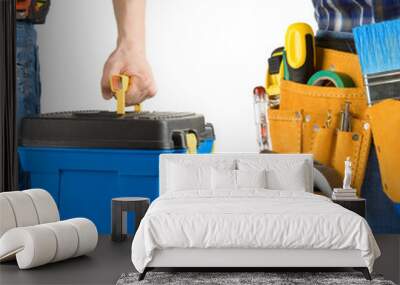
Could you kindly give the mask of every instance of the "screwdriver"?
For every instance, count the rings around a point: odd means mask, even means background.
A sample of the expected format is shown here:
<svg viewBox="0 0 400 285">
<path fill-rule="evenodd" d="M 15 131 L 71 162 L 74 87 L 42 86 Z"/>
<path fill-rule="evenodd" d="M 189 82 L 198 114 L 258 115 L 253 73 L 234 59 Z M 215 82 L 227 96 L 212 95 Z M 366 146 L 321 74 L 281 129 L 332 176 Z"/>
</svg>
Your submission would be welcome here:
<svg viewBox="0 0 400 285">
<path fill-rule="evenodd" d="M 340 114 L 340 125 L 339 130 L 342 131 L 347 132 L 351 132 L 351 123 L 352 117 L 350 111 L 350 102 L 345 102 L 343 109 Z"/>
<path fill-rule="evenodd" d="M 315 71 L 316 63 L 316 55 L 314 34 L 312 29 L 307 23 L 296 23 L 289 26 L 286 33 L 285 40 L 284 63 L 284 79 L 305 84 Z"/>
</svg>

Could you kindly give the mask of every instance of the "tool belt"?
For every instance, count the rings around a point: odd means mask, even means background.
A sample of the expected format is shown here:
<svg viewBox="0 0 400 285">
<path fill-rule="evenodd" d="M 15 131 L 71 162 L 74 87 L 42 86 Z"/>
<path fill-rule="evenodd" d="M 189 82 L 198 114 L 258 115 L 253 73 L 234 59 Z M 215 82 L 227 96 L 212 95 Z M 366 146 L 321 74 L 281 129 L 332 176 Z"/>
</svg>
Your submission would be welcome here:
<svg viewBox="0 0 400 285">
<path fill-rule="evenodd" d="M 329 70 L 349 75 L 357 87 L 347 88 L 312 86 L 284 80 L 281 83 L 280 105 L 279 109 L 271 109 L 268 113 L 270 133 L 272 140 L 272 150 L 276 152 L 291 153 L 312 153 L 315 160 L 332 167 L 343 177 L 344 173 L 344 161 L 350 156 L 352 163 L 352 186 L 357 189 L 359 195 L 365 173 L 371 141 L 371 125 L 366 112 L 367 104 L 360 65 L 356 54 L 348 53 L 329 49 L 317 48 L 317 70 Z M 351 131 L 338 131 L 340 113 L 346 101 L 350 103 L 350 111 L 353 117 L 351 121 Z"/>
<path fill-rule="evenodd" d="M 388 99 L 374 105 L 368 109 L 367 114 L 371 122 L 371 127 L 374 140 L 375 148 L 379 163 L 379 167 L 382 183 L 382 189 L 391 200 L 396 203 L 400 203 L 400 179 L 398 174 L 400 167 L 400 101 L 392 99 Z"/>
<path fill-rule="evenodd" d="M 29 22 L 35 24 L 44 24 L 50 7 L 51 0 L 16 0 L 16 20 L 21 21 Z"/>
</svg>

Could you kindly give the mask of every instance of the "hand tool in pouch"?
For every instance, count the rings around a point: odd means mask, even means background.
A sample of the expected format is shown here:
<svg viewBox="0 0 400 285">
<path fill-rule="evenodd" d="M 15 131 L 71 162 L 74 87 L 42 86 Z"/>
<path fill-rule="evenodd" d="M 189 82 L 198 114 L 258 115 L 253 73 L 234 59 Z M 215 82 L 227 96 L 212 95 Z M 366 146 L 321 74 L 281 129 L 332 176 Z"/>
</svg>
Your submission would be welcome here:
<svg viewBox="0 0 400 285">
<path fill-rule="evenodd" d="M 370 105 L 385 99 L 396 98 L 400 98 L 400 57 L 399 53 L 400 49 L 400 20 L 392 20 L 374 24 L 361 26 L 353 29 L 354 38 L 364 78 L 364 84 L 366 88 L 368 103 Z"/>
<path fill-rule="evenodd" d="M 19 20 L 27 21 L 34 24 L 41 24 L 45 23 L 46 17 L 48 13 L 50 6 L 50 0 L 16 0 L 16 19 Z"/>
<path fill-rule="evenodd" d="M 283 47 L 279 47 L 272 52 L 271 56 L 268 60 L 268 68 L 266 76 L 266 90 L 269 100 L 271 108 L 277 107 L 279 106 L 280 86 L 281 79 L 283 79 L 283 53 L 284 49 Z"/>
<path fill-rule="evenodd" d="M 305 84 L 315 71 L 316 61 L 316 55 L 314 34 L 312 29 L 307 23 L 295 23 L 288 27 L 285 38 L 284 65 L 284 79 Z"/>
<path fill-rule="evenodd" d="M 340 123 L 339 130 L 345 132 L 351 132 L 351 123 L 352 117 L 350 111 L 350 102 L 345 102 L 344 108 L 343 109 L 340 114 Z"/>
<path fill-rule="evenodd" d="M 125 113 L 125 96 L 129 86 L 130 77 L 126 75 L 120 74 L 115 74 L 110 77 L 110 87 L 111 91 L 115 94 L 117 101 L 117 114 L 120 115 L 124 115 Z M 135 104 L 134 107 L 135 112 L 140 112 L 141 108 L 140 104 Z"/>
<path fill-rule="evenodd" d="M 271 138 L 269 130 L 269 126 L 267 118 L 268 118 L 268 112 L 267 114 L 269 108 L 268 99 L 265 88 L 260 86 L 254 88 L 253 92 L 254 104 L 255 119 L 257 140 L 259 147 L 260 151 L 267 150 L 272 150 L 271 143 Z"/>
</svg>

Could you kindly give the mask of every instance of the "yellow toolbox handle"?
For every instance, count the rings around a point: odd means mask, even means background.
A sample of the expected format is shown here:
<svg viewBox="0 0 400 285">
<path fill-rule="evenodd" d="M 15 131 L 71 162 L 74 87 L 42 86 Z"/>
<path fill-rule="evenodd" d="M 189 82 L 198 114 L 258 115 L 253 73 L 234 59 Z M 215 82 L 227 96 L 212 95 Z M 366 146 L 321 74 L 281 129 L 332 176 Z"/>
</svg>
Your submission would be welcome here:
<svg viewBox="0 0 400 285">
<path fill-rule="evenodd" d="M 129 87 L 130 79 L 131 78 L 127 75 L 121 74 L 115 74 L 110 77 L 110 87 L 111 91 L 115 94 L 117 101 L 117 114 L 120 115 L 124 115 L 125 113 L 125 95 Z M 139 104 L 135 104 L 134 107 L 134 111 L 136 112 L 140 112 L 141 110 L 141 105 Z"/>
<path fill-rule="evenodd" d="M 186 133 L 186 137 L 187 151 L 188 154 L 196 154 L 197 152 L 197 138 L 195 134 L 193 133 Z"/>
</svg>

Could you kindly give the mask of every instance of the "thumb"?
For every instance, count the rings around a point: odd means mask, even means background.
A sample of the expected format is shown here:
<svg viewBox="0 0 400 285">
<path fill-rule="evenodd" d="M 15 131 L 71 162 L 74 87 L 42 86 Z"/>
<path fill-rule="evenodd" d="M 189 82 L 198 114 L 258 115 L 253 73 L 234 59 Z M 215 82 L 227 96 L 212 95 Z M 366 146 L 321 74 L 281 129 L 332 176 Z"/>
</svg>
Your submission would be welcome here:
<svg viewBox="0 0 400 285">
<path fill-rule="evenodd" d="M 119 74 L 120 73 L 120 69 L 118 66 L 114 66 L 110 67 L 105 66 L 102 77 L 101 82 L 101 89 L 103 98 L 107 100 L 111 99 L 114 95 L 112 91 L 111 92 L 110 81 L 110 77 L 115 74 Z"/>
</svg>

